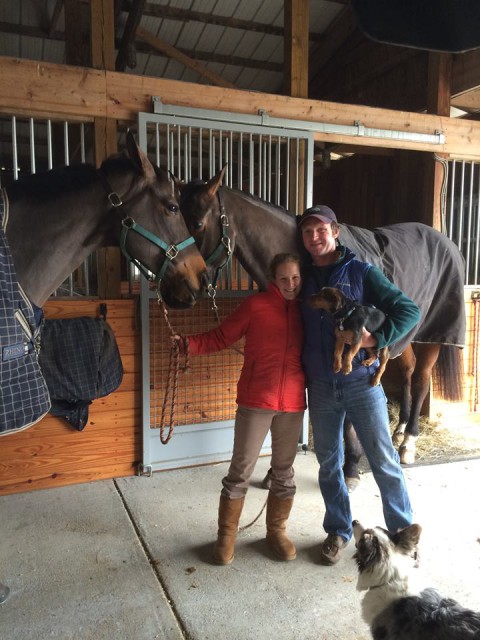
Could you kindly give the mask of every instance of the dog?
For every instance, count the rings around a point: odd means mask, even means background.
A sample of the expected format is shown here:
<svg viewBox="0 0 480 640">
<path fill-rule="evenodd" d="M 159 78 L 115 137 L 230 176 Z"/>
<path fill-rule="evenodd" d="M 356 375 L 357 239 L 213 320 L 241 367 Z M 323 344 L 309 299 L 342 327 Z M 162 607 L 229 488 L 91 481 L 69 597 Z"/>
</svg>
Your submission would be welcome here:
<svg viewBox="0 0 480 640">
<path fill-rule="evenodd" d="M 364 327 L 371 333 L 382 325 L 385 319 L 385 314 L 380 310 L 373 307 L 368 307 L 348 298 L 338 289 L 330 287 L 323 287 L 319 292 L 310 296 L 307 302 L 312 308 L 323 309 L 332 315 L 335 320 L 335 331 L 336 341 L 334 355 L 334 373 L 341 371 L 347 376 L 352 370 L 352 361 L 361 347 L 361 343 Z M 373 348 L 365 348 L 369 356 L 361 363 L 367 366 L 372 365 L 378 357 L 380 364 L 371 381 L 372 386 L 378 385 L 384 372 L 389 356 L 388 347 L 377 350 Z M 349 349 L 344 353 L 345 344 L 349 344 Z"/>
<path fill-rule="evenodd" d="M 480 640 L 480 613 L 464 608 L 453 599 L 443 597 L 438 591 L 432 588 L 423 589 L 419 584 L 415 585 L 414 567 L 418 561 L 418 545 L 422 529 L 419 524 L 413 524 L 393 534 L 380 527 L 366 529 L 357 521 L 353 521 L 353 527 L 356 549 L 354 556 L 358 569 L 357 591 L 367 591 L 362 602 L 362 613 L 364 621 L 369 624 L 373 640 Z"/>
</svg>

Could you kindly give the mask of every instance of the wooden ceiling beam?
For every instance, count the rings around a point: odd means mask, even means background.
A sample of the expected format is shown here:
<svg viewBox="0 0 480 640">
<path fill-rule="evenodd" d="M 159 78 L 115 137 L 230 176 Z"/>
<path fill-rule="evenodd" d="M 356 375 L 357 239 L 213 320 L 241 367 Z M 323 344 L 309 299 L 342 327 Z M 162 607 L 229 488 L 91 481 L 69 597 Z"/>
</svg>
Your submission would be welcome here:
<svg viewBox="0 0 480 640">
<path fill-rule="evenodd" d="M 152 17 L 175 20 L 182 22 L 199 22 L 207 24 L 239 29 L 247 31 L 279 36 L 283 38 L 285 34 L 283 27 L 278 27 L 271 25 L 233 18 L 225 16 L 220 16 L 202 12 L 179 9 L 173 7 L 150 3 L 146 3 L 144 10 L 144 15 Z M 309 40 L 319 42 L 323 40 L 323 34 L 309 33 Z M 124 7 L 128 7 L 128 3 L 124 3 Z"/>
<path fill-rule="evenodd" d="M 169 57 L 183 64 L 211 82 L 215 85 L 228 88 L 236 88 L 236 85 L 227 80 L 218 74 L 210 70 L 195 60 L 187 56 L 177 49 L 168 43 L 155 36 L 141 26 L 137 27 L 137 35 L 148 43 L 151 47 L 160 51 Z"/>
<path fill-rule="evenodd" d="M 284 64 L 234 56 L 229 56 L 215 53 L 200 51 L 193 51 L 181 48 L 176 49 L 194 60 L 201 60 L 205 62 L 214 62 L 227 65 L 257 69 L 262 69 L 284 74 Z M 57 41 L 65 41 L 65 33 L 60 31 L 55 31 L 49 34 L 44 30 L 40 28 L 3 22 L 0 21 L 0 33 L 4 32 L 21 36 L 25 36 L 39 38 L 46 38 Z M 135 44 L 137 51 L 147 54 L 154 55 L 166 55 L 155 49 L 142 40 L 137 38 Z M 120 48 L 120 43 L 117 39 L 115 47 Z"/>
</svg>

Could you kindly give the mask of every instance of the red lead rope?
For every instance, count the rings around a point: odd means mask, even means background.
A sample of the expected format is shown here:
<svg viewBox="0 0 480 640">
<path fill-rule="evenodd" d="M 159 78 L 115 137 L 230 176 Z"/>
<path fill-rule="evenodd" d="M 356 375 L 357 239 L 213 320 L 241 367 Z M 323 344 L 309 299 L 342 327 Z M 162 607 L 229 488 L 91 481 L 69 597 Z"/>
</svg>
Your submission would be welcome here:
<svg viewBox="0 0 480 640">
<path fill-rule="evenodd" d="M 177 340 L 172 340 L 166 386 L 161 415 L 160 424 L 160 437 L 161 443 L 165 445 L 169 442 L 173 435 L 175 424 L 176 403 L 178 390 L 178 386 L 179 370 L 186 371 L 189 367 L 189 345 L 187 337 L 181 335 L 181 349 Z M 159 296 L 158 300 L 159 304 L 162 308 L 165 320 L 170 332 L 171 337 L 178 335 L 173 329 L 168 317 L 168 311 L 163 301 Z M 165 421 L 168 405 L 170 405 L 170 416 L 167 436 L 163 436 L 166 428 Z M 180 364 L 180 356 L 183 356 L 184 360 L 183 365 Z"/>
</svg>

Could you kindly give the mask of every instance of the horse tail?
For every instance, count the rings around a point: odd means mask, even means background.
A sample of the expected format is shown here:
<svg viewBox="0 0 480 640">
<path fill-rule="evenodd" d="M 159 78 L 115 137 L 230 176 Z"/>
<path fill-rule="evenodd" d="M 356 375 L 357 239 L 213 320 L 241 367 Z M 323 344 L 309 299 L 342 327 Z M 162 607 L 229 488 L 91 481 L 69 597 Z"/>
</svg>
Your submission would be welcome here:
<svg viewBox="0 0 480 640">
<path fill-rule="evenodd" d="M 461 401 L 463 398 L 463 365 L 461 352 L 461 348 L 451 345 L 441 345 L 439 356 L 434 367 L 433 372 L 435 390 L 442 399 L 450 401 Z"/>
</svg>

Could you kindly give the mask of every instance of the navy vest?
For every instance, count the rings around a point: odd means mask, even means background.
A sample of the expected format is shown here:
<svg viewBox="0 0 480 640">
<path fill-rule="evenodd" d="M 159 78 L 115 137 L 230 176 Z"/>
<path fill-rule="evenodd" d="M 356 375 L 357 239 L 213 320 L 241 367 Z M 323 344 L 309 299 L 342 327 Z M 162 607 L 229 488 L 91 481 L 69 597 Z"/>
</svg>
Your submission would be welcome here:
<svg viewBox="0 0 480 640">
<path fill-rule="evenodd" d="M 305 338 L 302 356 L 302 363 L 307 379 L 316 378 L 326 380 L 332 380 L 336 377 L 344 377 L 343 373 L 333 374 L 333 356 L 335 341 L 334 329 L 335 323 L 331 314 L 319 309 L 313 309 L 306 304 L 308 296 L 319 291 L 322 286 L 328 286 L 337 288 L 349 298 L 364 303 L 364 279 L 371 266 L 370 264 L 357 260 L 352 252 L 346 247 L 344 259 L 332 269 L 327 282 L 320 283 L 315 276 L 316 267 L 310 266 L 304 275 L 304 283 L 302 289 L 302 301 L 301 306 L 305 332 Z M 367 368 L 360 363 L 365 357 L 365 352 L 362 348 L 353 361 L 353 369 L 350 376 L 363 375 L 371 375 L 378 366 L 378 362 Z"/>
</svg>

